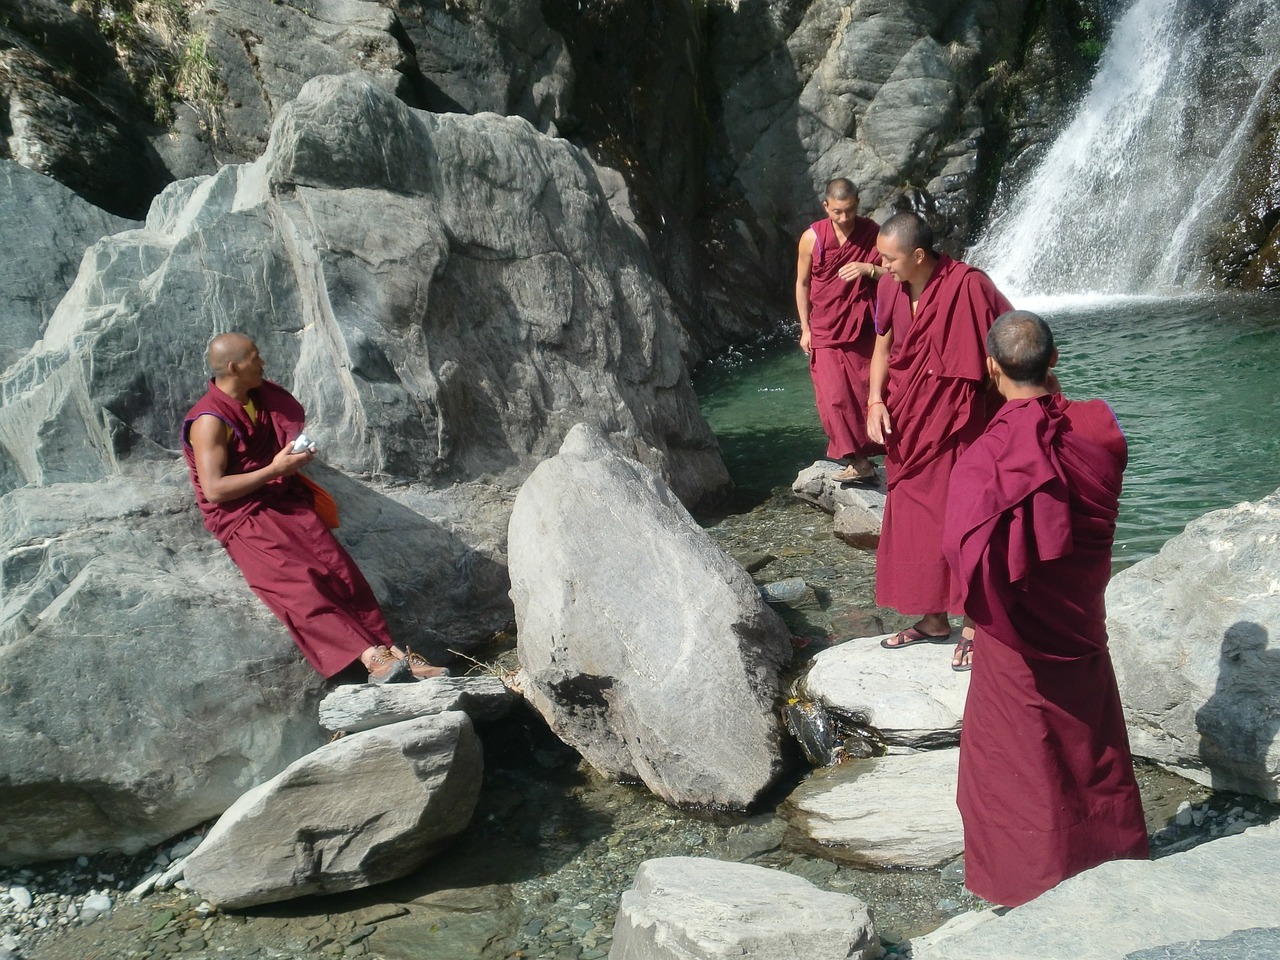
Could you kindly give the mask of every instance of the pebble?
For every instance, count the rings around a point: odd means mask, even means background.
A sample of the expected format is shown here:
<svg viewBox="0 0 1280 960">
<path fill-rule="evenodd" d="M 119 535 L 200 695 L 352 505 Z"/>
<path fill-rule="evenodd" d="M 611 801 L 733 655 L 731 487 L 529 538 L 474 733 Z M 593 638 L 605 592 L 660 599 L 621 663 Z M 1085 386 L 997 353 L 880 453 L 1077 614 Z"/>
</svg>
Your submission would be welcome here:
<svg viewBox="0 0 1280 960">
<path fill-rule="evenodd" d="M 1191 825 L 1193 821 L 1193 817 L 1192 806 L 1189 801 L 1184 801 L 1177 809 L 1174 820 L 1176 824 L 1183 827 Z"/>
<path fill-rule="evenodd" d="M 92 894 L 85 899 L 81 907 L 79 914 L 81 922 L 87 924 L 92 922 L 100 917 L 109 916 L 113 908 L 113 902 L 110 897 L 103 894 Z"/>
<path fill-rule="evenodd" d="M 22 886 L 15 886 L 8 889 L 9 896 L 17 908 L 20 913 L 30 909 L 33 903 L 33 897 L 30 891 L 26 888 Z"/>
</svg>

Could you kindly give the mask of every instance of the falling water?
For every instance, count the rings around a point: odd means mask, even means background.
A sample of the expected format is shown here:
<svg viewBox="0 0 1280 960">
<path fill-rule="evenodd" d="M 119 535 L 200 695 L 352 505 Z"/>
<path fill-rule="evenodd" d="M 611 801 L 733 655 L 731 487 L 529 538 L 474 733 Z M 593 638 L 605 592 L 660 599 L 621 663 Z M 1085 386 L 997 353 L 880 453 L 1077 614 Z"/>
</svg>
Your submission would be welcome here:
<svg viewBox="0 0 1280 960">
<path fill-rule="evenodd" d="M 969 251 L 968 260 L 986 269 L 1001 288 L 1016 296 L 1186 293 L 1196 287 L 1199 270 L 1194 252 L 1201 232 L 1208 224 L 1229 214 L 1215 202 L 1232 184 L 1258 114 L 1280 70 L 1280 0 L 1136 0 L 1116 25 L 1091 87 L 1072 122 L 1059 137 L 1028 181 L 1001 201 L 982 239 Z"/>
</svg>

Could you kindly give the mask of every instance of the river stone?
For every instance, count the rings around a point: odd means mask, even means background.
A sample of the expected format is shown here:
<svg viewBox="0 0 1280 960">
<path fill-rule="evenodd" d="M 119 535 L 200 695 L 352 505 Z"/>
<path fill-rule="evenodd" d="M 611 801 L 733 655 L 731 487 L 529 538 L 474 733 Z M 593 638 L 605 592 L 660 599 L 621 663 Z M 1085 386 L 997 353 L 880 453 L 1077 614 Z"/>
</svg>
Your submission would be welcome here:
<svg viewBox="0 0 1280 960">
<path fill-rule="evenodd" d="M 200 895 L 223 909 L 237 909 L 310 895 L 347 891 L 408 875 L 432 858 L 469 824 L 480 791 L 483 752 L 467 715 L 448 712 L 345 736 L 296 761 L 277 776 L 243 795 L 217 822 L 200 845 L 185 861 L 185 879 Z"/>
<path fill-rule="evenodd" d="M 314 707 L 321 683 L 203 526 L 178 451 L 177 422 L 206 386 L 202 357 L 211 334 L 240 327 L 259 341 L 271 376 L 299 396 L 324 460 L 309 471 L 339 502 L 343 521 L 338 533 L 382 602 L 393 637 L 438 663 L 473 650 L 512 619 L 504 540 L 516 488 L 579 419 L 596 421 L 629 453 L 662 472 L 690 503 L 722 489 L 728 478 L 683 367 L 684 338 L 634 227 L 614 217 L 589 159 L 570 144 L 538 134 L 524 121 L 416 113 L 365 79 L 334 76 L 314 80 L 281 112 L 262 160 L 171 185 L 153 204 L 144 227 L 95 242 L 39 342 L 0 374 L 0 805 L 0 862 L 143 848 L 201 823 L 317 745 Z"/>
<path fill-rule="evenodd" d="M 0 159 L 0 362 L 0 371 L 28 351 L 41 337 L 53 310 L 72 284 L 86 248 L 104 236 L 140 226 L 137 222 L 113 216 L 85 201 L 63 185 L 7 159 Z"/>
<path fill-rule="evenodd" d="M 760 866 L 689 857 L 670 857 L 645 861 L 638 868 L 632 888 L 622 894 L 609 955 L 610 960 L 710 960 L 734 957 L 759 957 L 771 960 L 809 960 L 826 957 L 871 960 L 880 954 L 879 942 L 868 907 L 855 897 L 823 890 L 797 876 Z"/>
<path fill-rule="evenodd" d="M 959 916 L 928 935 L 911 941 L 913 960 L 1007 960 L 1012 957 L 1034 957 L 1038 960 L 1121 960 L 1137 952 L 1197 940 L 1213 940 L 1256 927 L 1274 929 L 1280 882 L 1275 866 L 1280 853 L 1280 822 L 1196 846 L 1192 850 L 1153 861 L 1124 860 L 1106 863 L 1068 879 L 1031 902 L 1000 915 L 988 910 Z M 1236 958 L 1234 951 L 1212 955 Z M 1195 954 L 1173 953 L 1178 959 Z"/>
<path fill-rule="evenodd" d="M 570 432 L 558 456 L 543 462 L 519 491 L 509 531 L 509 562 L 519 638 L 520 688 L 559 736 L 604 775 L 640 780 L 662 799 L 673 803 L 743 809 L 782 773 L 778 670 L 791 656 L 788 630 L 765 604 L 750 577 L 696 524 L 659 476 L 616 451 L 596 429 L 581 424 Z"/>
<path fill-rule="evenodd" d="M 861 727 L 869 728 L 873 736 L 888 744 L 926 748 L 957 744 L 969 682 L 969 673 L 952 671 L 950 644 L 922 644 L 903 650 L 888 650 L 879 645 L 888 636 L 853 639 L 819 652 L 796 687 L 800 699 L 821 701 L 829 710 Z"/>
<path fill-rule="evenodd" d="M 1280 619 L 1280 496 L 1277 492 L 1259 501 L 1205 514 L 1165 544 L 1159 553 L 1115 575 L 1108 589 L 1107 602 L 1110 643 L 1134 752 L 1217 789 L 1255 794 L 1274 801 L 1280 799 L 1280 716 L 1276 706 L 1280 679 L 1280 641 L 1272 634 Z"/>
<path fill-rule="evenodd" d="M 497 676 L 481 677 L 441 677 L 415 683 L 377 685 L 371 684 L 345 684 L 335 687 L 319 704 L 320 725 L 331 731 L 356 732 L 388 724 L 449 711 L 462 711 L 478 722 L 497 720 L 506 715 L 516 697 Z"/>
<path fill-rule="evenodd" d="M 862 866 L 881 867 L 938 867 L 963 854 L 963 827 L 956 801 L 959 748 L 954 748 L 850 761 L 818 771 L 790 794 L 784 806 L 788 820 L 821 848 L 824 857 Z"/>
<path fill-rule="evenodd" d="M 834 515 L 833 532 L 836 537 L 853 547 L 861 549 L 874 549 L 878 545 L 883 516 L 886 493 L 883 481 L 883 469 L 877 469 L 882 481 L 876 487 L 840 484 L 832 479 L 844 466 L 831 461 L 819 461 L 801 471 L 792 485 L 793 492 L 798 498 Z"/>
</svg>

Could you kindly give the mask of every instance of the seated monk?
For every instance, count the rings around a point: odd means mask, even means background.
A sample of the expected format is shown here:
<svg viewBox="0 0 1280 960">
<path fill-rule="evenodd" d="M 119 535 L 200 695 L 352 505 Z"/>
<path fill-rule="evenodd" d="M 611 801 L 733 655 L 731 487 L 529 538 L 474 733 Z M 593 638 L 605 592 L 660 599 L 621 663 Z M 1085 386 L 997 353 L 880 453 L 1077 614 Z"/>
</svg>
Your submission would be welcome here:
<svg viewBox="0 0 1280 960">
<path fill-rule="evenodd" d="M 285 625 L 299 649 L 317 671 L 329 679 L 359 660 L 374 683 L 411 681 L 449 674 L 419 655 L 393 645 L 384 617 L 367 581 L 315 509 L 315 494 L 299 472 L 315 458 L 314 448 L 293 452 L 293 442 L 301 433 L 306 414 L 296 399 L 282 387 L 263 379 L 264 363 L 253 340 L 237 332 L 215 336 L 207 351 L 212 378 L 208 391 L 184 417 L 181 431 L 184 454 L 206 528 L 222 543 L 254 592 Z"/>
<path fill-rule="evenodd" d="M 1019 310 L 1001 315 L 987 335 L 987 370 L 1005 402 L 983 434 L 961 455 L 950 477 L 943 547 L 963 592 L 963 611 L 974 622 L 980 656 L 974 660 L 963 719 L 957 800 L 964 826 L 965 885 L 981 898 L 1008 907 L 1025 903 L 1067 878 L 1108 860 L 1146 858 L 1148 840 L 1117 683 L 1108 649 L 1105 600 L 1127 444 L 1113 413 L 1104 401 L 1072 402 L 1056 392 L 1049 371 L 1058 358 L 1048 326 L 1036 315 Z"/>
</svg>

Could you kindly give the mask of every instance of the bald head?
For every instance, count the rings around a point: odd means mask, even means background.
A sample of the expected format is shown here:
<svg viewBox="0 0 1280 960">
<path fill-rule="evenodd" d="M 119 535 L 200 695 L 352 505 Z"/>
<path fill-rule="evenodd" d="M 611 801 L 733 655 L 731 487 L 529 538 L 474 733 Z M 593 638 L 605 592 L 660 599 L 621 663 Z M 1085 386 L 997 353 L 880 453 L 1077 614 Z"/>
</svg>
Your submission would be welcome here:
<svg viewBox="0 0 1280 960">
<path fill-rule="evenodd" d="M 229 332 L 215 336 L 209 343 L 207 354 L 208 366 L 213 377 L 225 376 L 229 374 L 229 364 L 244 362 L 256 348 L 254 341 L 241 333 Z"/>
<path fill-rule="evenodd" d="M 1045 321 L 1037 315 L 1028 311 L 1015 310 L 1002 314 L 989 330 L 986 341 L 988 355 L 997 363 L 1006 377 L 1020 386 L 1045 386 L 1049 373 L 1057 358 L 1052 332 Z"/>
<path fill-rule="evenodd" d="M 935 241 L 933 230 L 925 218 L 914 212 L 902 211 L 888 218 L 880 228 L 880 235 L 890 239 L 906 254 L 918 249 L 923 250 L 927 256 L 935 259 L 937 255 L 933 248 Z"/>
<path fill-rule="evenodd" d="M 858 190 L 849 179 L 841 177 L 830 180 L 827 185 L 825 199 L 829 201 L 858 201 Z"/>
</svg>

